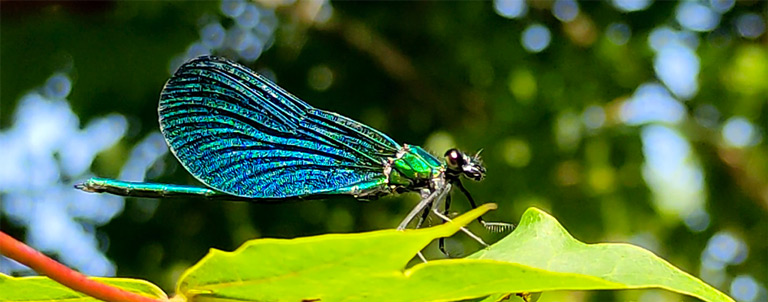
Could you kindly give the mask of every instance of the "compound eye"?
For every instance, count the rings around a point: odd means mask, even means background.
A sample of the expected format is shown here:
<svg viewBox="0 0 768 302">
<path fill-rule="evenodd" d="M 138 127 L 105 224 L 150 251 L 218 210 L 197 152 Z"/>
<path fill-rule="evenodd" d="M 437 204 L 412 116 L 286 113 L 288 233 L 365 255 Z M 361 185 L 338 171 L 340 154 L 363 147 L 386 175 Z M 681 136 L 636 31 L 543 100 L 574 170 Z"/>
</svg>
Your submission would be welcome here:
<svg viewBox="0 0 768 302">
<path fill-rule="evenodd" d="M 445 154 L 446 162 L 449 167 L 450 168 L 454 169 L 458 169 L 464 164 L 464 160 L 463 157 L 460 152 L 456 149 L 449 149 Z"/>
</svg>

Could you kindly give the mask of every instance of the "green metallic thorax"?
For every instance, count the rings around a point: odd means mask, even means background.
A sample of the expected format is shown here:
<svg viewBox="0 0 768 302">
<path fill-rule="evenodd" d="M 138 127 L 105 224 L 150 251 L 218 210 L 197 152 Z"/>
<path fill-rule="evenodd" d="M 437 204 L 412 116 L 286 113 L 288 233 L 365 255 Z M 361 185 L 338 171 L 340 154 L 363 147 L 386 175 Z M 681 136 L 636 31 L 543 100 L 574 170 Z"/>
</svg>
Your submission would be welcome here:
<svg viewBox="0 0 768 302">
<path fill-rule="evenodd" d="M 388 176 L 388 185 L 396 187 L 407 188 L 422 187 L 428 185 L 430 180 L 441 176 L 445 169 L 444 165 L 437 158 L 418 146 L 406 145 L 403 149 L 393 161 L 390 166 L 391 170 Z"/>
</svg>

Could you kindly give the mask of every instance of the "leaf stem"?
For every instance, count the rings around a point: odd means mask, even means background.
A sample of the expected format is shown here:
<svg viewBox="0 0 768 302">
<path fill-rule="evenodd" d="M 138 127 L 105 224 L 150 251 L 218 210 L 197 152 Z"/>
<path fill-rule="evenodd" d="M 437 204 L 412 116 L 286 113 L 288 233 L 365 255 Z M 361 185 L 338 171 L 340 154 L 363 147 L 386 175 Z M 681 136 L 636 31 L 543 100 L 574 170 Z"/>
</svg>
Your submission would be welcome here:
<svg viewBox="0 0 768 302">
<path fill-rule="evenodd" d="M 48 257 L 36 250 L 0 231 L 0 253 L 29 267 L 41 274 L 47 276 L 53 280 L 69 288 L 97 299 L 110 302 L 166 302 L 163 300 L 150 298 L 115 287 L 90 279 L 86 276 L 69 268 L 62 264 Z"/>
</svg>

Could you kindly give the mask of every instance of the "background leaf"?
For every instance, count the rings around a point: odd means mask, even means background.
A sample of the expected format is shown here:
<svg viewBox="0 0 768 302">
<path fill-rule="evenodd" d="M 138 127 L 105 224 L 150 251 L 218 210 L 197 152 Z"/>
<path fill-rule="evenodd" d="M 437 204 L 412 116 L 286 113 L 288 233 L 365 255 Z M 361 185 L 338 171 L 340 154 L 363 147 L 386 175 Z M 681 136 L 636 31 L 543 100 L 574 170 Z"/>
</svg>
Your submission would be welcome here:
<svg viewBox="0 0 768 302">
<path fill-rule="evenodd" d="M 0 301 L 10 302 L 33 301 L 62 301 L 75 302 L 100 301 L 70 289 L 46 277 L 12 277 L 4 274 L 0 274 Z M 141 294 L 148 297 L 160 299 L 167 299 L 166 295 L 160 288 L 153 284 L 143 280 L 122 278 L 92 278 L 95 280 L 121 288 L 132 292 Z"/>
</svg>

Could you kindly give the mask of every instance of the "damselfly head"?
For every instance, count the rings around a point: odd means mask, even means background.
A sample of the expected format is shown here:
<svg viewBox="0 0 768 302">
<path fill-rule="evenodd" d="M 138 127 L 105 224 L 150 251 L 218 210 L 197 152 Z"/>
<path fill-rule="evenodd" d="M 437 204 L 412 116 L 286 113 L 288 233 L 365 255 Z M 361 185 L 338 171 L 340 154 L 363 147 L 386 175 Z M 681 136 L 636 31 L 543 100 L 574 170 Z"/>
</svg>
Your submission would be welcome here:
<svg viewBox="0 0 768 302">
<path fill-rule="evenodd" d="M 480 160 L 479 155 L 471 156 L 467 155 L 467 154 L 456 149 L 449 149 L 445 154 L 448 175 L 455 176 L 462 175 L 472 180 L 479 181 L 484 178 L 486 171 Z"/>
</svg>

